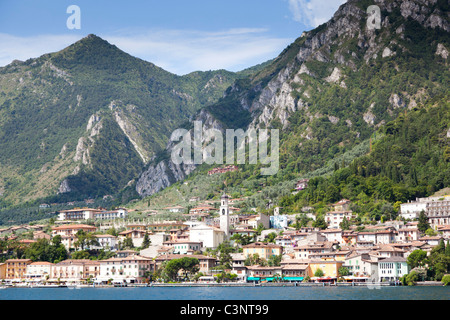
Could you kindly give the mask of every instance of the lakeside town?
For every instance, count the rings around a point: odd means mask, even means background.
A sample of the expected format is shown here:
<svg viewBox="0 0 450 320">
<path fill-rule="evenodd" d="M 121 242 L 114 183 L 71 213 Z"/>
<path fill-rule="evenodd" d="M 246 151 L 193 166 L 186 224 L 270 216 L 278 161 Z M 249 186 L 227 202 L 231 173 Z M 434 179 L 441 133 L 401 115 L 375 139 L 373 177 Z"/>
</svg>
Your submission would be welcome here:
<svg viewBox="0 0 450 320">
<path fill-rule="evenodd" d="M 330 205 L 330 210 L 319 219 L 305 207 L 305 212 L 294 215 L 283 214 L 283 208 L 275 207 L 271 216 L 262 213 L 240 214 L 239 199 L 231 199 L 225 192 L 216 203 L 191 199 L 195 205 L 186 214 L 186 208 L 176 205 L 163 209 L 172 213 L 183 213 L 185 221 L 155 221 L 151 218 L 137 220 L 130 217 L 126 208 L 112 210 L 85 208 L 57 211 L 51 225 L 32 224 L 0 229 L 1 248 L 0 279 L 2 288 L 13 286 L 46 287 L 80 285 L 95 286 L 202 285 L 226 284 L 233 285 L 443 285 L 449 284 L 450 236 L 450 196 L 422 198 L 401 204 L 398 219 L 361 226 L 353 223 L 356 217 L 351 208 L 351 201 L 345 199 Z M 307 181 L 301 180 L 295 189 L 301 190 L 307 187 Z"/>
</svg>

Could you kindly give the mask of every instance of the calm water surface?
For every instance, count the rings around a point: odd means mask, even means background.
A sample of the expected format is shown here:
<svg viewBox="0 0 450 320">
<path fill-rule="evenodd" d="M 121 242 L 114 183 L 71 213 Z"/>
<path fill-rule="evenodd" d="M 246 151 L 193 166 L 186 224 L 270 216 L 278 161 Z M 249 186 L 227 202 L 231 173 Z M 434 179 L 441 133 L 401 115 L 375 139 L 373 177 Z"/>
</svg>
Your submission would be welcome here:
<svg viewBox="0 0 450 320">
<path fill-rule="evenodd" d="M 236 287 L 138 287 L 128 288 L 82 288 L 78 289 L 60 288 L 10 288 L 0 290 L 0 300 L 450 300 L 450 287 L 383 287 L 379 289 L 364 287 Z"/>
</svg>

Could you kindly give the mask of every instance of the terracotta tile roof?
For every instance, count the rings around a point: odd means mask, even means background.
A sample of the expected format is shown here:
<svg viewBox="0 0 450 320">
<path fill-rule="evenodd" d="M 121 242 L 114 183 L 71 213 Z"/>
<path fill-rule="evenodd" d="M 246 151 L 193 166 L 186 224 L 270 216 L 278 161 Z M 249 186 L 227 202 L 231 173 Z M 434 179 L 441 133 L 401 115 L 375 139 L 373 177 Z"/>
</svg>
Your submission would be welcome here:
<svg viewBox="0 0 450 320">
<path fill-rule="evenodd" d="M 65 225 L 51 228 L 53 229 L 51 230 L 58 230 L 75 229 L 98 229 L 94 226 L 82 224 L 74 224 L 72 225 Z"/>
<path fill-rule="evenodd" d="M 55 264 L 45 261 L 37 261 L 39 262 L 34 262 L 30 264 L 30 266 L 39 265 L 53 265 Z"/>
<path fill-rule="evenodd" d="M 253 243 L 243 246 L 243 248 L 282 248 L 282 246 L 270 243 L 254 242 L 256 243 Z"/>
</svg>

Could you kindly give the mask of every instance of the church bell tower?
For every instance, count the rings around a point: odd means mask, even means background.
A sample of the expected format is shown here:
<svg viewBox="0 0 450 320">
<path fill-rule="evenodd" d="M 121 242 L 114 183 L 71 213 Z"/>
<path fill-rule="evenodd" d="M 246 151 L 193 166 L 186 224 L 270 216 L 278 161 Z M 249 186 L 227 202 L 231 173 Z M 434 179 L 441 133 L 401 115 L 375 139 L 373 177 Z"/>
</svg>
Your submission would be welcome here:
<svg viewBox="0 0 450 320">
<path fill-rule="evenodd" d="M 229 238 L 230 221 L 229 216 L 229 212 L 228 201 L 229 197 L 224 193 L 221 197 L 220 214 L 220 230 L 224 231 L 225 235 L 225 239 L 228 240 Z"/>
</svg>

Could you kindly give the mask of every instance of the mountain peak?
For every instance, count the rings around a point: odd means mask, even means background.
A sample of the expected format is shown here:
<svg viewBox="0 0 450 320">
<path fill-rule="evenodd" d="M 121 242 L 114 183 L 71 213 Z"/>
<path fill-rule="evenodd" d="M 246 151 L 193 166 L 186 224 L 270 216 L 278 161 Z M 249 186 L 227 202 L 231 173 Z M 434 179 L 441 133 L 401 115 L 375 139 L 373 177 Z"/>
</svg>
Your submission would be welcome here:
<svg viewBox="0 0 450 320">
<path fill-rule="evenodd" d="M 118 61 L 123 59 L 129 55 L 121 50 L 116 46 L 111 44 L 107 41 L 94 34 L 90 34 L 64 49 L 56 53 L 51 59 L 62 67 L 70 68 L 82 65 L 88 65 L 95 68 L 104 67 L 106 64 L 113 68 L 118 62 Z"/>
<path fill-rule="evenodd" d="M 85 37 L 74 43 L 73 45 L 92 45 L 90 46 L 94 45 L 98 46 L 99 45 L 104 45 L 112 47 L 116 47 L 115 46 L 110 44 L 109 42 L 98 36 L 94 34 L 90 34 Z"/>
</svg>

